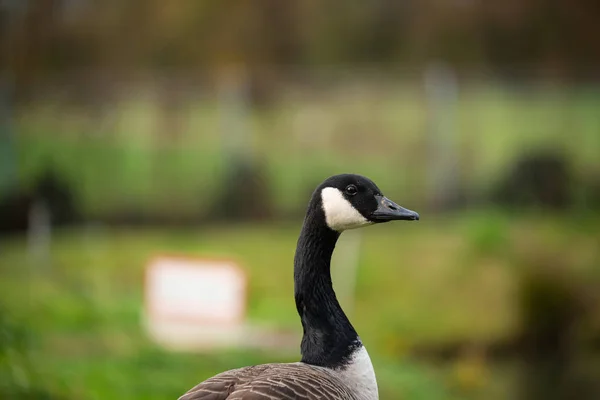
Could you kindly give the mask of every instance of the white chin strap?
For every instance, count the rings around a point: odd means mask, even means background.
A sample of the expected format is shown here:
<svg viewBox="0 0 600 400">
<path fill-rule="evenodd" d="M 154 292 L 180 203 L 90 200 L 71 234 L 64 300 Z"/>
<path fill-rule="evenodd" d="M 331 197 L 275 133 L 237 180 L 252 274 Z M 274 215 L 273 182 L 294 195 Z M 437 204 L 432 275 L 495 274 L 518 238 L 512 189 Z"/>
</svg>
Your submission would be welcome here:
<svg viewBox="0 0 600 400">
<path fill-rule="evenodd" d="M 338 188 L 328 187 L 321 190 L 321 198 L 327 225 L 332 229 L 340 232 L 349 229 L 353 229 L 372 224 L 372 223 L 363 216 L 355 209 L 349 201 L 345 199 L 342 193 Z"/>
</svg>

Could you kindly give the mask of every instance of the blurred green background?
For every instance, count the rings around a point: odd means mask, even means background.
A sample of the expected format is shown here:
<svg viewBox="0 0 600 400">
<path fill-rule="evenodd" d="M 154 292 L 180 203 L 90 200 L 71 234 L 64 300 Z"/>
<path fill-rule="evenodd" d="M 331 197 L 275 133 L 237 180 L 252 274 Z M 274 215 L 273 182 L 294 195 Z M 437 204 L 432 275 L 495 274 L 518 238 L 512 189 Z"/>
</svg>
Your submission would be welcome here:
<svg viewBox="0 0 600 400">
<path fill-rule="evenodd" d="M 420 223 L 377 226 L 360 231 L 357 286 L 352 298 L 341 299 L 373 360 L 382 399 L 600 399 L 600 49 L 598 45 L 600 9 L 594 1 L 507 1 L 491 4 L 469 1 L 248 1 L 34 0 L 1 2 L 0 161 L 0 399 L 174 399 L 195 384 L 223 370 L 258 363 L 298 360 L 299 343 L 284 349 L 175 352 L 159 347 L 142 328 L 144 268 L 153 255 L 167 253 L 204 257 L 234 257 L 249 276 L 248 320 L 299 334 L 301 330 L 293 299 L 292 260 L 304 210 L 314 187 L 331 174 L 351 172 L 370 176 L 391 199 L 422 214 Z M 350 242 L 343 234 L 338 247 L 345 250 Z"/>
</svg>

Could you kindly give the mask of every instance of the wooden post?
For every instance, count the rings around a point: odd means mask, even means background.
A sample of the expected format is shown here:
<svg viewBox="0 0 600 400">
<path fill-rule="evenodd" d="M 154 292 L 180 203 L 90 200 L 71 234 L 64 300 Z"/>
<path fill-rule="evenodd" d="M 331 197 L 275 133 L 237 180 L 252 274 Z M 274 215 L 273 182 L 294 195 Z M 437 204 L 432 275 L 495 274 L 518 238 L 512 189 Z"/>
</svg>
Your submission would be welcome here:
<svg viewBox="0 0 600 400">
<path fill-rule="evenodd" d="M 29 256 L 34 265 L 37 270 L 47 269 L 49 265 L 50 257 L 51 231 L 51 216 L 50 211 L 43 199 L 36 199 L 31 207 L 29 214 L 27 237 L 27 244 Z"/>
<path fill-rule="evenodd" d="M 433 210 L 449 207 L 456 198 L 458 187 L 458 151 L 456 123 L 458 92 L 458 83 L 453 70 L 444 64 L 438 63 L 432 63 L 425 71 L 424 81 L 429 119 L 428 139 L 429 145 L 429 169 L 428 190 L 430 206 Z"/>
<path fill-rule="evenodd" d="M 336 290 L 336 294 L 343 306 L 346 313 L 350 316 L 354 310 L 356 294 L 356 286 L 360 256 L 360 251 L 362 235 L 360 231 L 356 230 L 350 230 L 345 232 L 337 246 L 338 250 L 334 255 L 332 262 L 332 279 Z"/>
</svg>

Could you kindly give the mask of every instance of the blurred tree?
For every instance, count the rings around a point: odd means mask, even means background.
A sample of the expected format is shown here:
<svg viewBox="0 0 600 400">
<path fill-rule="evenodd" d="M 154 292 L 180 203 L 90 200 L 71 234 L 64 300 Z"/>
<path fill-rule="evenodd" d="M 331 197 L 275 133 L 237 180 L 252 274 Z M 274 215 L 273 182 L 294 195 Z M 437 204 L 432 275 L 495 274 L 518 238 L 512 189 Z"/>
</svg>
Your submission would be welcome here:
<svg viewBox="0 0 600 400">
<path fill-rule="evenodd" d="M 319 65 L 348 62 L 426 64 L 433 58 L 446 60 L 456 67 L 490 67 L 500 72 L 509 70 L 515 66 L 533 70 L 554 70 L 564 77 L 577 76 L 587 71 L 596 71 L 600 62 L 599 27 L 596 21 L 600 13 L 600 3 L 594 0 L 552 1 L 531 0 L 496 2 L 444 1 L 434 0 L 397 2 L 390 0 L 364 2 L 355 0 L 325 2 L 292 0 L 285 2 L 274 0 L 208 0 L 200 2 L 185 0 L 160 1 L 156 0 L 78 0 L 33 0 L 19 3 L 25 6 L 25 18 L 14 36 L 14 44 L 4 53 L 18 72 L 17 82 L 20 93 L 31 80 L 59 71 L 67 73 L 74 68 L 100 68 L 120 73 L 133 69 L 200 68 L 210 72 L 232 64 L 244 64 L 255 77 L 268 65 L 271 74 L 285 64 Z"/>
<path fill-rule="evenodd" d="M 578 0 L 567 2 L 556 0 L 547 1 L 535 0 L 522 1 L 511 0 L 502 2 L 481 2 L 482 33 L 485 53 L 489 64 L 504 68 L 525 67 L 536 67 L 543 72 L 548 71 L 563 76 L 584 75 L 600 63 L 600 46 L 596 38 L 600 37 L 600 28 L 596 22 L 600 12 L 600 3 L 594 0 Z"/>
</svg>

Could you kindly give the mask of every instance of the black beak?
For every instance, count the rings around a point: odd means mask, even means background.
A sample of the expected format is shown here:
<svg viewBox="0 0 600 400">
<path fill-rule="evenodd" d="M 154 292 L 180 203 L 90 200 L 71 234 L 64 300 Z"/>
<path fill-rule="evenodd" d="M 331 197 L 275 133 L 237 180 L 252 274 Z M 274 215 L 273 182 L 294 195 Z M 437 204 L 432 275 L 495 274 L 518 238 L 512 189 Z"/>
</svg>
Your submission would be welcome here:
<svg viewBox="0 0 600 400">
<path fill-rule="evenodd" d="M 375 197 L 378 203 L 378 208 L 371 214 L 370 219 L 375 222 L 385 222 L 395 220 L 419 220 L 419 213 L 409 210 L 398 205 L 384 196 L 376 195 Z"/>
</svg>

